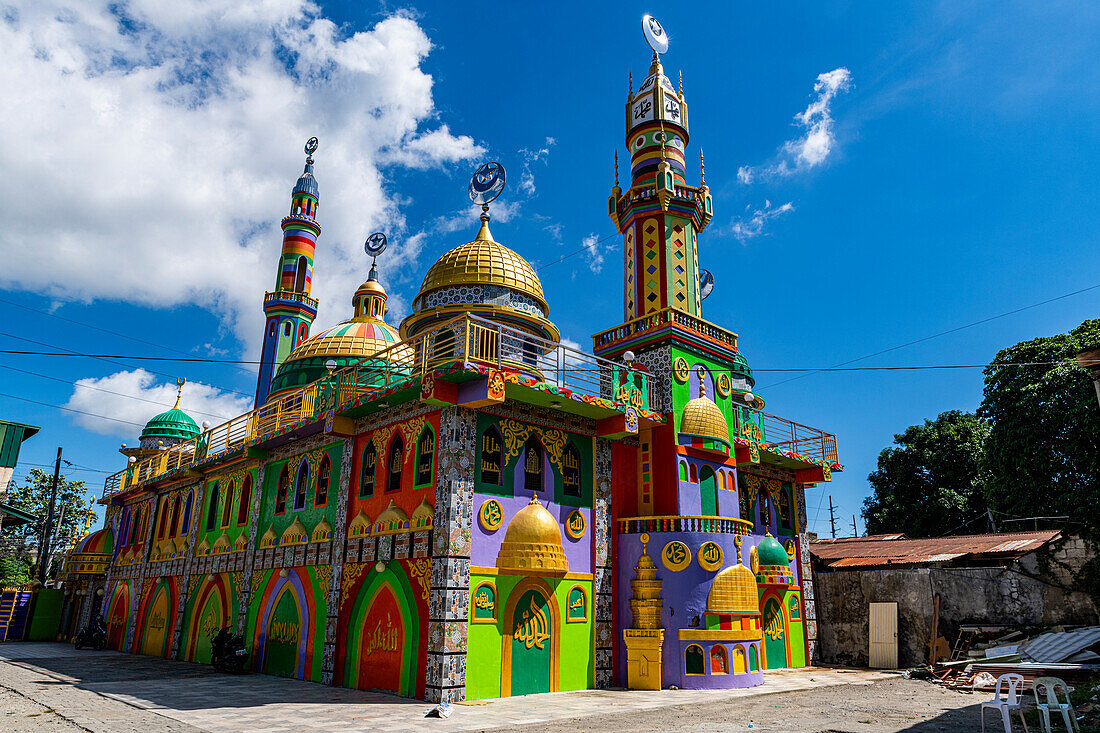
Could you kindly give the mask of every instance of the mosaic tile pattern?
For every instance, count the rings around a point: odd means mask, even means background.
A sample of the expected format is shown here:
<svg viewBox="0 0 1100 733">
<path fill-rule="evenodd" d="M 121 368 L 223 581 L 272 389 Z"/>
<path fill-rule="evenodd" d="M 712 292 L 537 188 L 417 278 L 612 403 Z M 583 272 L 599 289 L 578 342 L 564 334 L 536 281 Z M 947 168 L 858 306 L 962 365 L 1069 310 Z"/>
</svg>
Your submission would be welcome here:
<svg viewBox="0 0 1100 733">
<path fill-rule="evenodd" d="M 636 361 L 647 368 L 649 372 L 654 378 L 652 382 L 649 396 L 650 402 L 650 409 L 657 411 L 665 410 L 672 405 L 671 346 L 667 345 L 639 353 L 636 357 Z"/>
<path fill-rule="evenodd" d="M 428 609 L 429 618 L 426 687 L 426 698 L 431 702 L 464 700 L 465 694 L 467 620 L 469 601 L 469 562 L 471 543 L 476 436 L 476 412 L 464 408 L 453 407 L 442 410 L 437 451 L 438 459 L 431 581 Z"/>
<path fill-rule="evenodd" d="M 250 522 L 248 544 L 246 550 L 243 570 L 245 578 L 251 578 L 255 567 L 257 538 L 259 530 L 259 522 L 254 520 Z M 242 583 L 238 593 L 238 608 L 237 621 L 235 633 L 244 635 L 245 626 L 251 593 L 251 583 Z M 258 468 L 255 486 L 259 488 L 253 492 L 252 503 L 250 510 L 250 517 L 258 518 L 263 494 L 265 464 L 261 463 Z"/>
<path fill-rule="evenodd" d="M 611 443 L 605 439 L 596 439 L 594 457 L 595 475 L 595 491 L 593 511 L 595 564 L 594 573 L 596 643 L 595 681 L 598 688 L 610 687 L 612 666 L 613 572 L 610 545 L 611 465 Z"/>
<path fill-rule="evenodd" d="M 354 443 L 352 439 L 344 439 L 343 444 L 337 495 L 337 505 L 332 539 L 327 548 L 328 553 L 327 561 L 331 563 L 331 577 L 326 604 L 327 614 L 324 647 L 322 653 L 322 684 L 332 684 L 335 666 L 335 649 L 344 553 L 332 549 L 344 547 L 346 536 L 346 522 L 347 508 L 350 490 L 350 478 Z"/>
</svg>

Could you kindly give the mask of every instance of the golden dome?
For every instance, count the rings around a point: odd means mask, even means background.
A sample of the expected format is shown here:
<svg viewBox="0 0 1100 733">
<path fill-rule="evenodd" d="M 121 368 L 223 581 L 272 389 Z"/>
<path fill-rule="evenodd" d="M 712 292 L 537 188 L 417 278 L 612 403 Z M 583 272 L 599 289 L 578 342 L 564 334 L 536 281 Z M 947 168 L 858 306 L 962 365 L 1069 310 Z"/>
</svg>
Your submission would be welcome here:
<svg viewBox="0 0 1100 733">
<path fill-rule="evenodd" d="M 532 497 L 528 505 L 518 512 L 509 523 L 497 557 L 496 566 L 501 569 L 524 570 L 538 569 L 564 572 L 568 571 L 568 562 L 564 552 L 559 524 L 552 514 L 544 508 L 536 497 Z"/>
<path fill-rule="evenodd" d="M 745 614 L 760 614 L 756 579 L 751 570 L 739 562 L 720 571 L 712 582 L 708 597 L 708 611 L 720 613 Z"/>
<path fill-rule="evenodd" d="M 488 221 L 484 218 L 476 238 L 445 253 L 428 270 L 418 294 L 418 299 L 430 292 L 444 287 L 470 285 L 499 285 L 519 292 L 537 301 L 545 314 L 548 310 L 540 280 L 532 267 L 522 256 L 493 240 L 488 228 Z"/>
<path fill-rule="evenodd" d="M 688 402 L 683 411 L 680 426 L 680 432 L 688 436 L 719 441 L 728 446 L 730 441 L 727 423 L 721 409 L 710 399 L 703 395 Z"/>
</svg>

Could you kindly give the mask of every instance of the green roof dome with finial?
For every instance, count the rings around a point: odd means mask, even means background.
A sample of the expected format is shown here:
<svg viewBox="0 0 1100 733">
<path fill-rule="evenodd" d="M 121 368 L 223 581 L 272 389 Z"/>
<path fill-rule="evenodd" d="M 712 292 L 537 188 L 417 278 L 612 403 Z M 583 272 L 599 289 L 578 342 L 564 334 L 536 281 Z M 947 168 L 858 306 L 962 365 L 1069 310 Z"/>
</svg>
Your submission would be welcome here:
<svg viewBox="0 0 1100 733">
<path fill-rule="evenodd" d="M 200 435 L 200 429 L 197 423 L 187 413 L 180 409 L 180 398 L 185 380 L 181 380 L 177 382 L 179 389 L 174 407 L 153 417 L 145 426 L 140 436 L 143 446 L 147 441 L 164 440 L 175 442 L 187 441 Z"/>
<path fill-rule="evenodd" d="M 790 560 L 786 551 L 780 543 L 770 533 L 761 539 L 757 546 L 758 560 L 760 566 L 789 566 Z"/>
</svg>

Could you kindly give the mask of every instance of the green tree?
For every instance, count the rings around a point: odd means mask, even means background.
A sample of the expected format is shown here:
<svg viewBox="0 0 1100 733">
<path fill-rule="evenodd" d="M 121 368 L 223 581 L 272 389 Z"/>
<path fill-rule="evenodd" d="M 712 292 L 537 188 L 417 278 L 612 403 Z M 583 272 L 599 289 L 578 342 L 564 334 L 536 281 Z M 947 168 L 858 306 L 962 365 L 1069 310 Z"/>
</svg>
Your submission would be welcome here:
<svg viewBox="0 0 1100 733">
<path fill-rule="evenodd" d="M 10 486 L 7 502 L 38 517 L 38 522 L 8 529 L 4 531 L 3 557 L 17 562 L 22 558 L 28 558 L 26 548 L 37 550 L 44 527 L 51 494 L 52 474 L 34 468 L 22 484 Z M 59 477 L 54 517 L 51 547 L 52 567 L 50 577 L 54 577 L 67 549 L 97 518 L 93 510 L 94 498 L 86 496 L 88 490 L 83 481 L 69 481 L 63 473 Z"/>
<path fill-rule="evenodd" d="M 986 523 L 980 518 L 986 510 L 984 494 L 983 449 L 990 429 L 973 414 L 955 410 L 943 413 L 933 420 L 909 427 L 905 432 L 894 436 L 894 446 L 884 449 L 879 455 L 877 469 L 867 477 L 874 493 L 864 500 L 862 514 L 868 534 L 902 532 L 913 537 L 985 531 Z"/>
<path fill-rule="evenodd" d="M 977 413 L 992 426 L 983 462 L 989 475 L 987 493 L 991 504 L 996 510 L 1019 517 L 1044 516 L 1069 516 L 1069 523 L 1089 528 L 1100 526 L 1100 410 L 1092 381 L 1086 370 L 1077 365 L 1074 358 L 1081 349 L 1100 347 L 1100 318 L 1086 321 L 1067 334 L 1038 338 L 1003 349 L 985 371 L 984 399 Z"/>
</svg>

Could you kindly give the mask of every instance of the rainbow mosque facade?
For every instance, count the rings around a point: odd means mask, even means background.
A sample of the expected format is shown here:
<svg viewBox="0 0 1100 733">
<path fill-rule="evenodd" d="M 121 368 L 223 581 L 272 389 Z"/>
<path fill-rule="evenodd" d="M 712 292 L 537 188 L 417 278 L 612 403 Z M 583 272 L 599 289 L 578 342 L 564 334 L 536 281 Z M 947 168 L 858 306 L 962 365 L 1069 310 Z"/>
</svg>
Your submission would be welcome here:
<svg viewBox="0 0 1100 733">
<path fill-rule="evenodd" d="M 834 436 L 767 413 L 736 334 L 703 318 L 698 243 L 714 213 L 700 158 L 699 185 L 688 183 L 688 106 L 680 84 L 673 85 L 655 53 L 644 80 L 624 104 L 630 180 L 613 186 L 606 211 L 623 237 L 623 322 L 593 336 L 592 354 L 562 346 L 538 274 L 521 255 L 496 240 L 486 211 L 474 238 L 447 251 L 427 270 L 409 315 L 398 325 L 387 322 L 387 295 L 376 266 L 352 297 L 348 321 L 310 336 L 317 303 L 310 295 L 316 253 L 324 273 L 319 190 L 311 156 L 293 189 L 273 289 L 262 296 L 266 319 L 255 410 L 217 426 L 198 425 L 180 406 L 153 418 L 104 490 L 105 528 L 86 537 L 67 557 L 65 628 L 70 635 L 97 613 L 106 621 L 113 650 L 209 663 L 211 636 L 224 625 L 243 635 L 254 671 L 441 702 L 588 688 L 723 688 L 762 684 L 765 670 L 813 663 L 816 628 L 806 529 L 805 490 L 840 470 Z"/>
</svg>

